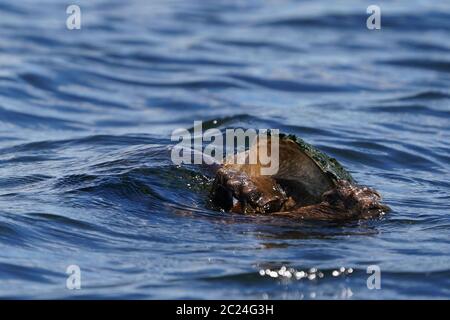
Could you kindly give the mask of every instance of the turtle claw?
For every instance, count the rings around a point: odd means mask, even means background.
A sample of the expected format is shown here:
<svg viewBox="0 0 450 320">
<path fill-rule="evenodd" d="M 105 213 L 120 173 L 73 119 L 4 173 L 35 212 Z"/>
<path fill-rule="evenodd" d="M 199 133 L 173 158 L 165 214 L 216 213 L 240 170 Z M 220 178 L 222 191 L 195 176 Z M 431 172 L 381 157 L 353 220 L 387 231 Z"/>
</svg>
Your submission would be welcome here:
<svg viewBox="0 0 450 320">
<path fill-rule="evenodd" d="M 217 171 L 212 191 L 212 196 L 213 202 L 217 204 L 222 208 L 228 211 L 239 213 L 267 213 L 279 211 L 288 198 L 283 190 L 275 183 L 273 179 L 266 177 L 251 178 L 245 172 L 222 168 Z"/>
</svg>

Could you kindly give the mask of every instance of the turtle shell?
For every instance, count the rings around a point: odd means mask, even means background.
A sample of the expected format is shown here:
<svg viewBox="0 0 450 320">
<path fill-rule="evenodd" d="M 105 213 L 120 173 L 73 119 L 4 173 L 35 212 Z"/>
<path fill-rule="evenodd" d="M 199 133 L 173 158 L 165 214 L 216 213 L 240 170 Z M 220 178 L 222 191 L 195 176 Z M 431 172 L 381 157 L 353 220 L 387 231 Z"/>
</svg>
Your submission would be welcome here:
<svg viewBox="0 0 450 320">
<path fill-rule="evenodd" d="M 279 134 L 280 139 L 288 139 L 294 141 L 299 147 L 320 169 L 323 172 L 329 176 L 335 182 L 339 180 L 344 180 L 353 183 L 355 182 L 353 178 L 349 172 L 345 170 L 343 166 L 334 158 L 330 157 L 310 144 L 299 138 L 295 135 L 289 134 L 291 135 Z"/>
<path fill-rule="evenodd" d="M 237 165 L 234 157 L 225 162 L 224 168 L 240 172 L 244 172 L 249 179 L 255 184 L 260 180 L 266 180 L 270 178 L 277 184 L 291 197 L 300 205 L 308 205 L 320 202 L 323 193 L 336 187 L 338 181 L 343 180 L 353 183 L 354 181 L 350 174 L 340 165 L 336 159 L 330 157 L 305 141 L 293 135 L 279 134 L 279 148 L 278 171 L 269 177 L 261 175 L 261 164 L 249 164 Z M 250 149 L 235 156 L 256 159 L 260 148 L 264 150 L 271 150 L 272 134 L 266 139 L 260 139 L 250 147 Z"/>
<path fill-rule="evenodd" d="M 279 139 L 279 168 L 276 174 L 272 176 L 295 201 L 302 205 L 308 205 L 320 202 L 323 193 L 336 187 L 338 181 L 343 180 L 353 183 L 353 179 L 349 173 L 340 165 L 336 159 L 330 157 L 305 141 L 293 135 L 288 135 L 280 134 Z"/>
</svg>

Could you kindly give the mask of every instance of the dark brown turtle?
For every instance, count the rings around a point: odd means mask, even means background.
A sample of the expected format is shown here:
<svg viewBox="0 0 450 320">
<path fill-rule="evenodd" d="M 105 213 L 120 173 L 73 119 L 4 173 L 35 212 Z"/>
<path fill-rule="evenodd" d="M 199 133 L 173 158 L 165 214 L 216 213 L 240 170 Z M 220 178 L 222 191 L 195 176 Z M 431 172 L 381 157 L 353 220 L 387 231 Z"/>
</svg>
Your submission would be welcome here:
<svg viewBox="0 0 450 320">
<path fill-rule="evenodd" d="M 257 153 L 260 146 L 268 147 L 272 138 L 260 139 L 248 150 L 229 159 L 217 170 L 215 179 L 211 193 L 211 197 L 215 205 L 226 211 L 247 214 L 267 214 L 297 217 L 302 219 L 335 220 L 355 219 L 376 217 L 382 215 L 390 208 L 380 203 L 381 197 L 378 192 L 370 188 L 357 185 L 352 177 L 335 159 L 331 158 L 311 145 L 292 135 L 279 135 L 279 169 L 276 174 L 269 176 L 261 175 L 261 164 L 235 164 L 235 157 L 240 156 L 247 158 L 253 153 Z"/>
</svg>

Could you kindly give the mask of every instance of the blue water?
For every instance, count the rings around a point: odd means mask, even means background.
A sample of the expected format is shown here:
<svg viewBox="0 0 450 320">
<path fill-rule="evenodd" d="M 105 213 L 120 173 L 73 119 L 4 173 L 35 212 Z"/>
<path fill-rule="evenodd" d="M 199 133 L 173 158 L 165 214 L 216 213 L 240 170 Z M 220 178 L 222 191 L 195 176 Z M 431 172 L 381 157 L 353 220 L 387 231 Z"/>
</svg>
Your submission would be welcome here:
<svg viewBox="0 0 450 320">
<path fill-rule="evenodd" d="M 67 1 L 2 0 L 0 6 L 0 298 L 104 298 L 363 299 L 450 298 L 450 5 L 443 1 L 376 1 L 382 11 L 382 30 L 370 32 L 366 27 L 366 9 L 373 1 L 167 1 L 87 1 L 74 1 L 82 10 L 82 30 L 65 29 Z M 176 128 L 191 128 L 195 119 L 220 128 L 276 128 L 283 132 L 296 134 L 338 159 L 360 183 L 377 188 L 393 211 L 382 219 L 341 224 L 301 222 L 284 219 L 232 215 L 207 209 L 207 196 L 212 177 L 200 166 L 174 166 L 170 159 L 170 134 Z M 314 280 L 259 276 L 259 269 L 279 269 L 282 265 L 302 270 L 317 268 L 325 275 Z M 81 290 L 66 289 L 66 268 L 73 263 L 81 268 Z M 378 265 L 381 270 L 381 290 L 369 290 L 366 285 L 368 265 Z M 351 275 L 332 277 L 332 271 L 343 266 L 355 270 Z"/>
</svg>

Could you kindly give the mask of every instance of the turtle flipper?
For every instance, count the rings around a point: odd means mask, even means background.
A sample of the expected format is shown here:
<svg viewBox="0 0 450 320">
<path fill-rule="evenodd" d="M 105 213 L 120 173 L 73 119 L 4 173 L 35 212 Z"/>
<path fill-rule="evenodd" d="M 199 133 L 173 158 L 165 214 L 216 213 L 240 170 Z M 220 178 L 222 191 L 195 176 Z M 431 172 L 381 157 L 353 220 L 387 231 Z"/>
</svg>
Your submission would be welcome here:
<svg viewBox="0 0 450 320">
<path fill-rule="evenodd" d="M 347 220 L 377 218 L 390 211 L 389 207 L 381 203 L 381 196 L 377 191 L 370 188 L 356 185 L 344 180 L 338 180 L 336 187 L 326 192 L 322 196 L 322 200 L 320 203 L 296 208 L 288 212 L 279 212 L 275 215 L 289 216 L 306 220 Z"/>
<path fill-rule="evenodd" d="M 260 176 L 255 178 L 250 177 L 246 172 L 231 169 L 224 167 L 217 171 L 211 194 L 213 201 L 222 208 L 228 211 L 239 213 L 269 213 L 282 210 L 285 203 L 289 200 L 285 193 L 273 178 Z"/>
</svg>

